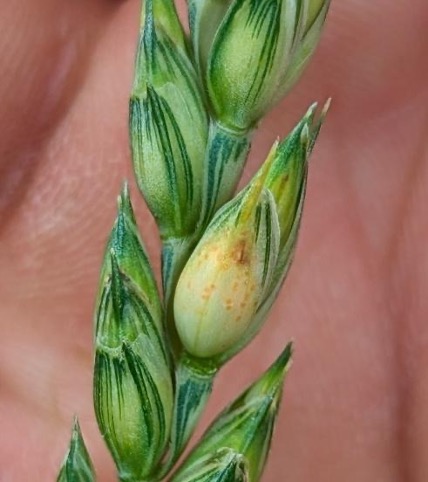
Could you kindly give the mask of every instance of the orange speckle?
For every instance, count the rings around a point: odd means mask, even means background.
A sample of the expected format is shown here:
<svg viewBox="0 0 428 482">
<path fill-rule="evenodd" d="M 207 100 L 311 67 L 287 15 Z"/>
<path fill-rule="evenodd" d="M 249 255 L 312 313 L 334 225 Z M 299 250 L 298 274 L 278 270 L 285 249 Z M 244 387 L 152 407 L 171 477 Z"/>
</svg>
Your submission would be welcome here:
<svg viewBox="0 0 428 482">
<path fill-rule="evenodd" d="M 203 289 L 202 296 L 203 299 L 206 300 L 211 296 L 215 288 L 215 286 L 214 284 L 210 284 Z"/>
<path fill-rule="evenodd" d="M 231 298 L 227 298 L 225 301 L 224 306 L 227 311 L 230 311 L 233 307 L 234 306 L 233 301 Z"/>
<path fill-rule="evenodd" d="M 248 252 L 247 241 L 246 239 L 242 239 L 237 242 L 237 243 L 232 251 L 231 256 L 232 260 L 236 263 L 239 264 L 244 265 L 248 264 L 249 259 Z"/>
</svg>

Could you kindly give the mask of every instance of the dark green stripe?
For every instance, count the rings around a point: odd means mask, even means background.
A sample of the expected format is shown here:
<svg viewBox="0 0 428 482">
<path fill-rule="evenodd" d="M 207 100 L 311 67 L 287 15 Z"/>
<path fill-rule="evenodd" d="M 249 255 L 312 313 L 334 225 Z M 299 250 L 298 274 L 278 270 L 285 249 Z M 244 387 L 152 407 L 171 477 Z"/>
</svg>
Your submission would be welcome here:
<svg viewBox="0 0 428 482">
<path fill-rule="evenodd" d="M 136 355 L 132 349 L 126 344 L 124 344 L 124 352 L 127 363 L 138 391 L 144 416 L 147 421 L 147 439 L 152 442 L 156 441 L 156 446 L 151 448 L 152 454 L 159 455 L 162 448 L 163 442 L 166 438 L 166 425 L 163 404 L 156 385 L 149 371 L 140 356 Z M 153 397 L 154 405 L 151 401 L 150 395 Z M 155 433 L 159 436 L 155 439 Z"/>
<path fill-rule="evenodd" d="M 235 138 L 219 129 L 216 125 L 211 125 L 211 135 L 210 135 L 206 161 L 207 165 L 206 177 L 205 210 L 203 214 L 203 218 L 206 224 L 211 219 L 215 212 L 222 188 L 222 183 L 225 172 L 229 172 L 228 166 L 230 163 L 234 164 L 241 160 L 242 155 L 248 147 L 247 140 L 240 138 Z"/>
<path fill-rule="evenodd" d="M 174 152 L 167 122 L 168 118 L 168 113 L 163 110 L 165 103 L 149 85 L 147 88 L 147 101 L 143 105 L 143 112 L 144 126 L 147 134 L 150 140 L 153 133 L 156 139 L 156 145 L 155 149 L 159 149 L 160 154 L 165 160 L 165 164 L 167 176 L 167 183 L 173 199 L 178 199 L 177 184 L 177 175 L 174 156 Z"/>
<path fill-rule="evenodd" d="M 102 288 L 99 304 L 97 310 L 95 331 L 96 341 L 102 343 L 103 334 L 104 335 L 108 329 L 108 323 L 110 320 L 110 316 L 109 309 L 108 305 L 110 301 L 110 283 L 106 283 L 108 284 Z"/>
<path fill-rule="evenodd" d="M 180 83 L 184 81 L 186 89 L 186 97 L 189 93 L 193 101 L 200 112 L 204 112 L 204 107 L 202 99 L 202 94 L 200 93 L 196 75 L 194 68 L 189 59 L 183 56 L 176 48 L 173 42 L 169 38 L 165 38 L 163 43 L 158 43 L 159 50 L 158 65 L 157 67 L 160 73 L 164 74 L 166 69 L 169 73 L 171 78 L 167 80 L 174 82 L 176 79 L 180 79 Z M 162 65 L 162 59 L 163 61 L 165 65 Z"/>
<path fill-rule="evenodd" d="M 257 97 L 265 85 L 267 76 L 273 68 L 278 47 L 281 24 L 281 13 L 283 2 L 276 0 L 268 0 L 264 1 L 256 0 L 251 0 L 251 11 L 247 23 L 248 27 L 253 29 L 253 37 L 258 38 L 262 36 L 265 38 L 260 56 L 260 64 L 264 68 L 258 70 L 245 100 L 246 102 L 252 96 Z"/>
<path fill-rule="evenodd" d="M 149 338 L 152 343 L 155 341 L 164 358 L 164 363 L 168 360 L 163 335 L 159 330 L 161 329 L 155 322 L 153 317 L 146 305 L 139 297 L 134 294 L 129 300 L 130 304 L 134 310 L 134 315 L 132 319 L 138 332 L 143 333 Z M 126 327 L 124 327 L 123 339 L 126 339 Z"/>
<path fill-rule="evenodd" d="M 266 282 L 269 269 L 271 253 L 272 245 L 272 215 L 271 206 L 269 202 L 265 202 L 265 230 L 266 234 L 265 241 L 265 251 L 263 272 L 262 283 L 263 288 Z"/>
<path fill-rule="evenodd" d="M 259 235 L 260 230 L 261 214 L 262 207 L 259 203 L 256 208 L 255 221 L 256 230 L 255 233 L 255 239 L 257 243 Z"/>
<path fill-rule="evenodd" d="M 171 193 L 171 197 L 175 200 L 172 204 L 178 212 L 181 206 L 187 206 L 193 203 L 193 174 L 191 162 L 182 133 L 172 110 L 164 98 L 158 95 L 153 88 L 148 87 L 147 106 L 148 111 L 144 116 L 144 122 L 149 140 L 151 140 L 153 134 L 156 138 L 156 144 L 155 149 L 158 149 L 160 154 L 165 160 L 165 164 L 167 176 L 168 189 Z M 178 179 L 179 175 L 185 186 L 185 199 L 179 200 Z M 184 172 L 181 176 L 177 171 L 177 166 L 182 166 Z"/>
</svg>

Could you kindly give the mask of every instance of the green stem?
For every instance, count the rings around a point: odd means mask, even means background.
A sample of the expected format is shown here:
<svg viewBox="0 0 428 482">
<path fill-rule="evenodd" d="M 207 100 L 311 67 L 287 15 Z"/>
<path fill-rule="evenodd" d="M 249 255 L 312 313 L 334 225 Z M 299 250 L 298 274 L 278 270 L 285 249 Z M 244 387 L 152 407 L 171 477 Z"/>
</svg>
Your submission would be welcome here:
<svg viewBox="0 0 428 482">
<path fill-rule="evenodd" d="M 249 152 L 250 146 L 251 133 L 247 132 L 238 133 L 230 131 L 217 122 L 212 120 L 210 126 L 205 161 L 204 184 L 203 189 L 202 212 L 198 232 L 202 232 L 215 213 L 218 208 L 231 199 L 238 183 Z"/>
<path fill-rule="evenodd" d="M 167 461 L 161 468 L 158 480 L 166 475 L 171 469 L 183 452 L 197 425 L 207 403 L 212 390 L 213 382 L 218 369 L 210 363 L 194 359 L 185 353 L 180 360 L 176 373 L 176 391 L 170 445 Z"/>
</svg>

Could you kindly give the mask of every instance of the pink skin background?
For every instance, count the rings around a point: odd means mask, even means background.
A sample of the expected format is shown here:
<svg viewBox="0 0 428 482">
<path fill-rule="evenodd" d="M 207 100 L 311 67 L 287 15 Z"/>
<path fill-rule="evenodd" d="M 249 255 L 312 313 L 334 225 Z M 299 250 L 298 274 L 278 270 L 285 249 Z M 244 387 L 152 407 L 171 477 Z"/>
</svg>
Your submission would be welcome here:
<svg viewBox="0 0 428 482">
<path fill-rule="evenodd" d="M 319 50 L 297 89 L 262 122 L 244 178 L 248 179 L 278 135 L 285 135 L 313 101 L 333 96 L 333 105 L 312 160 L 305 214 L 295 264 L 271 317 L 257 341 L 223 370 L 209 407 L 206 422 L 275 358 L 290 337 L 296 341 L 295 363 L 287 383 L 270 461 L 263 481 L 324 482 L 426 482 L 428 478 L 428 255 L 427 251 L 428 157 L 428 3 L 424 0 L 334 0 Z M 115 481 L 112 464 L 97 431 L 91 400 L 93 302 L 104 243 L 115 214 L 115 198 L 125 177 L 131 177 L 127 136 L 127 108 L 139 16 L 138 1 L 88 0 L 19 0 L 2 3 L 0 19 L 0 361 L 0 481 L 53 481 L 67 446 L 73 413 L 78 414 L 101 481 Z M 157 267 L 158 245 L 154 223 L 133 187 L 140 226 Z"/>
</svg>

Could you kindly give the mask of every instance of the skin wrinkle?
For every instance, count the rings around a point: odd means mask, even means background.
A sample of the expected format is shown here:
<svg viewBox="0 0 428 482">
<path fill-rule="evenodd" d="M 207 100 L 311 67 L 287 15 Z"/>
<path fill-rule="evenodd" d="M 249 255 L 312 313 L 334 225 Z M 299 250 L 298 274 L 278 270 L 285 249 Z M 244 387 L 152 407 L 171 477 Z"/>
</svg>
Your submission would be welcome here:
<svg viewBox="0 0 428 482">
<path fill-rule="evenodd" d="M 25 201 L 25 194 L 37 173 L 39 163 L 43 158 L 45 149 L 58 126 L 65 117 L 75 97 L 79 93 L 90 65 L 91 55 L 102 30 L 88 27 L 82 30 L 80 23 L 89 17 L 77 4 L 74 9 L 73 15 L 55 12 L 58 22 L 49 28 L 48 33 L 51 37 L 48 41 L 43 40 L 41 50 L 49 49 L 46 57 L 40 58 L 36 56 L 29 60 L 25 50 L 16 48 L 15 57 L 25 60 L 16 63 L 15 72 L 11 69 L 9 77 L 11 82 L 19 83 L 20 78 L 25 79 L 26 88 L 32 89 L 23 92 L 26 102 L 22 105 L 13 105 L 1 114 L 0 125 L 10 126 L 8 120 L 16 111 L 21 114 L 18 123 L 12 124 L 12 134 L 4 138 L 9 139 L 9 145 L 0 145 L 0 232 L 7 227 L 9 221 Z M 22 21 L 29 22 L 31 16 L 26 14 L 22 5 Z M 103 14 L 96 22 L 100 25 L 105 18 Z M 79 36 L 72 34 L 79 28 Z"/>
<path fill-rule="evenodd" d="M 382 258 L 379 259 L 370 243 L 362 211 L 359 207 L 360 200 L 357 191 L 360 187 L 352 182 L 352 176 L 342 176 L 343 179 L 348 180 L 343 183 L 343 197 L 348 198 L 349 212 L 352 216 L 353 220 L 352 225 L 356 234 L 352 237 L 361 242 L 361 251 L 366 253 L 365 257 L 370 264 L 366 266 L 366 275 L 367 279 L 372 279 L 377 273 L 381 272 L 384 263 Z M 400 385 L 401 376 L 396 377 L 397 371 L 400 372 L 400 368 L 399 364 L 395 363 L 389 366 L 384 363 L 383 369 L 386 371 L 389 383 L 395 394 L 387 400 L 390 406 L 390 408 L 397 418 L 399 427 L 403 424 L 403 402 L 402 397 L 395 398 L 401 393 L 397 389 Z M 411 480 L 403 476 L 406 472 L 403 468 L 406 463 L 406 459 L 403 460 L 402 442 L 399 431 L 392 430 L 391 436 L 395 440 L 390 447 L 392 460 L 396 460 L 396 478 L 397 482 Z M 384 342 L 385 343 L 394 345 L 395 334 L 399 329 L 399 319 L 389 311 L 389 315 L 390 321 L 395 327 Z M 394 353 L 391 358 L 395 361 L 400 359 L 399 347 L 394 347 Z M 384 289 L 378 295 L 386 301 L 388 299 L 388 289 Z M 342 170 L 347 166 L 341 165 Z"/>
<path fill-rule="evenodd" d="M 397 480 L 407 481 L 412 479 L 412 474 L 416 459 L 410 448 L 409 437 L 413 437 L 408 428 L 413 413 L 411 372 L 406 368 L 408 357 L 405 325 L 408 314 L 402 303 L 409 298 L 403 295 L 401 286 L 397 286 L 395 270 L 398 259 L 402 254 L 400 247 L 400 234 L 407 231 L 406 225 L 409 211 L 413 203 L 412 192 L 421 171 L 421 166 L 427 161 L 428 144 L 426 140 L 428 136 L 428 114 L 420 124 L 425 127 L 420 134 L 413 160 L 409 164 L 408 172 L 402 183 L 403 193 L 396 193 L 398 198 L 402 200 L 400 208 L 392 222 L 391 236 L 381 259 L 372 258 L 381 270 L 386 270 L 386 279 L 391 280 L 384 290 L 383 295 L 388 306 L 388 300 L 395 300 L 390 304 L 389 315 L 390 322 L 394 327 L 391 338 L 394 348 L 393 365 L 389 368 L 391 379 L 395 386 L 395 391 L 398 399 L 394 409 L 397 425 L 397 429 L 393 432 L 395 436 L 395 459 L 397 463 Z M 358 213 L 358 200 L 355 190 L 357 186 L 353 185 L 349 176 L 342 176 L 349 181 L 344 185 L 344 195 L 349 198 L 354 209 L 348 211 L 357 216 L 352 225 L 357 228 L 359 235 L 354 237 L 365 241 L 363 245 L 366 252 L 370 250 L 370 246 L 364 233 L 364 221 Z M 375 125 L 391 112 L 389 110 L 371 123 Z"/>
<path fill-rule="evenodd" d="M 394 368 L 396 375 L 397 392 L 400 396 L 397 410 L 398 428 L 397 441 L 398 469 L 402 481 L 412 480 L 413 467 L 419 463 L 424 463 L 424 459 L 418 461 L 418 456 L 413 453 L 411 440 L 412 434 L 408 427 L 412 425 L 414 400 L 412 386 L 412 371 L 409 371 L 408 364 L 409 357 L 407 329 L 409 313 L 404 303 L 409 297 L 406 293 L 406 289 L 413 289 L 397 281 L 396 267 L 400 265 L 400 259 L 403 254 L 403 245 L 401 233 L 407 233 L 407 226 L 414 199 L 412 193 L 422 170 L 428 159 L 428 112 L 424 117 L 425 122 L 420 123 L 424 127 L 416 144 L 416 148 L 407 178 L 403 183 L 405 193 L 401 197 L 402 203 L 396 217 L 394 231 L 397 235 L 392 239 L 387 251 L 386 257 L 389 261 L 386 266 L 389 283 L 389 297 L 393 300 L 391 312 L 391 320 L 394 320 L 395 330 L 395 338 L 396 364 Z"/>
</svg>

